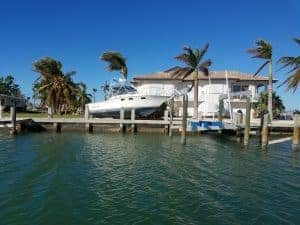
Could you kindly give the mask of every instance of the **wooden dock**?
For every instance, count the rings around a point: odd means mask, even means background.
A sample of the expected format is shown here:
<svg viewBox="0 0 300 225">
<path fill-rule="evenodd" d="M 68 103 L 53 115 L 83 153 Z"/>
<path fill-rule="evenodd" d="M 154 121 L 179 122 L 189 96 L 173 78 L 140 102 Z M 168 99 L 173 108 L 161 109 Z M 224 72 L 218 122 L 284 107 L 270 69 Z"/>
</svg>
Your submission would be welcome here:
<svg viewBox="0 0 300 225">
<path fill-rule="evenodd" d="M 54 123 L 69 124 L 84 124 L 89 123 L 97 125 L 122 124 L 120 123 L 127 124 L 152 125 L 170 125 L 170 119 L 156 120 L 143 120 L 137 119 L 133 120 L 129 119 L 124 119 L 102 118 L 91 118 L 87 119 L 83 118 L 54 118 L 50 119 L 46 118 L 26 118 L 18 117 L 16 120 L 17 123 L 21 121 L 31 119 L 37 123 L 39 123 L 42 125 L 53 125 Z M 294 128 L 294 120 L 275 120 L 270 124 L 268 124 L 268 127 L 273 128 Z M 0 125 L 3 127 L 11 127 L 11 118 L 7 117 L 0 119 Z M 235 124 L 231 120 L 227 119 L 223 119 L 223 123 L 225 124 L 225 129 L 236 129 Z M 250 127 L 257 130 L 260 126 L 260 119 L 255 119 L 250 121 Z M 173 118 L 172 123 L 176 128 L 181 125 L 181 118 Z M 239 125 L 243 128 L 244 126 L 243 124 Z"/>
<path fill-rule="evenodd" d="M 87 119 L 83 118 L 50 118 L 52 119 L 46 118 L 17 118 L 16 123 L 17 125 L 29 119 L 40 125 L 45 126 L 53 126 L 56 131 L 60 132 L 63 127 L 73 126 L 71 125 L 85 126 L 87 130 L 92 131 L 94 126 L 113 125 L 116 127 L 120 127 L 120 131 L 122 129 L 123 133 L 127 131 L 123 128 L 131 127 L 137 131 L 136 127 L 150 127 L 157 126 L 155 127 L 166 129 L 166 133 L 170 129 L 178 129 L 181 124 L 181 120 L 173 120 L 170 127 L 170 119 L 156 120 L 143 120 L 137 119 L 133 120 L 129 119 L 124 119 L 102 118 L 91 118 Z M 0 127 L 12 128 L 13 126 L 11 122 L 11 118 L 4 118 L 0 120 Z"/>
<path fill-rule="evenodd" d="M 131 127 L 130 131 L 135 133 L 138 131 L 138 127 L 147 126 L 155 126 L 163 129 L 164 133 L 172 137 L 172 130 L 176 129 L 181 131 L 181 143 L 185 145 L 186 141 L 187 121 L 186 115 L 187 103 L 187 96 L 183 96 L 183 103 L 185 109 L 182 118 L 173 118 L 172 107 L 164 111 L 164 115 L 162 119 L 156 120 L 148 120 L 136 118 L 135 113 L 135 109 L 131 109 L 131 114 L 130 119 L 125 119 L 125 109 L 120 109 L 120 119 L 108 118 L 90 118 L 89 112 L 86 104 L 86 106 L 84 118 L 53 118 L 52 109 L 48 108 L 48 118 L 17 118 L 16 108 L 18 105 L 23 103 L 23 99 L 10 96 L 0 95 L 1 104 L 0 105 L 0 127 L 9 127 L 11 134 L 16 134 L 22 130 L 26 129 L 29 131 L 41 131 L 45 130 L 44 126 L 52 126 L 56 132 L 61 132 L 63 126 L 70 125 L 83 125 L 88 132 L 93 132 L 93 126 L 99 126 L 112 125 L 117 126 L 119 131 L 123 133 L 127 131 L 127 127 Z M 272 130 L 280 128 L 289 129 L 293 129 L 292 146 L 298 146 L 300 133 L 300 114 L 294 116 L 294 120 L 274 120 L 270 123 L 268 113 L 262 115 L 260 119 L 250 119 L 251 102 L 247 98 L 246 117 L 244 121 L 243 121 L 241 113 L 236 113 L 235 118 L 231 120 L 222 118 L 222 113 L 219 113 L 219 120 L 189 120 L 190 132 L 217 131 L 222 134 L 222 130 L 231 130 L 236 132 L 237 140 L 240 144 L 243 136 L 243 141 L 245 146 L 248 145 L 249 136 L 251 128 L 259 130 L 261 137 L 261 144 L 264 149 L 269 144 L 276 144 L 291 140 L 287 138 L 275 140 L 269 142 L 269 130 Z M 2 118 L 2 111 L 5 106 L 10 106 L 10 118 Z"/>
</svg>

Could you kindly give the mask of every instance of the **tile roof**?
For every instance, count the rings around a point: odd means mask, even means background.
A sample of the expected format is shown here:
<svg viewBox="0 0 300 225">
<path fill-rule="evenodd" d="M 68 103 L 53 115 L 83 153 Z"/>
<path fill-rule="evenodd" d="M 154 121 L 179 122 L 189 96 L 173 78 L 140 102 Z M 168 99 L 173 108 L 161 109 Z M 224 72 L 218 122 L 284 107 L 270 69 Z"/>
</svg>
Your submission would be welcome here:
<svg viewBox="0 0 300 225">
<path fill-rule="evenodd" d="M 155 73 L 146 75 L 139 75 L 133 78 L 133 82 L 136 82 L 144 80 L 182 80 L 182 76 L 181 75 L 177 76 L 176 77 L 169 72 L 159 72 Z M 228 79 L 231 79 L 243 81 L 268 81 L 268 77 L 264 76 L 254 76 L 250 74 L 244 73 L 237 71 L 227 71 L 228 77 Z M 221 80 L 226 79 L 226 71 L 210 71 L 209 74 L 212 80 Z M 208 77 L 206 76 L 201 72 L 199 72 L 199 80 L 208 80 Z M 188 81 L 192 81 L 193 79 L 193 74 L 190 74 L 183 80 Z M 278 80 L 273 80 L 274 83 Z"/>
</svg>

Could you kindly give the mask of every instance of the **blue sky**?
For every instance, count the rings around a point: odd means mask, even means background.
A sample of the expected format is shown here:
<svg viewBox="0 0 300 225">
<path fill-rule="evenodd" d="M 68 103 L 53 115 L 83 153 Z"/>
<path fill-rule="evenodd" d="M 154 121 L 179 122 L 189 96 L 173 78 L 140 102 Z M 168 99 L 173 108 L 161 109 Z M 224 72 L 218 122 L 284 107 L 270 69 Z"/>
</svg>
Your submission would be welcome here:
<svg viewBox="0 0 300 225">
<path fill-rule="evenodd" d="M 210 47 L 207 57 L 213 60 L 212 70 L 238 70 L 244 72 L 253 73 L 260 64 L 260 60 L 253 60 L 245 53 L 246 49 L 254 46 L 255 39 L 264 38 L 273 44 L 275 61 L 282 55 L 299 55 L 299 47 L 294 44 L 291 39 L 300 36 L 300 2 L 296 0 L 284 0 L 220 1 L 213 1 L 187 0 L 183 1 L 169 0 L 136 1 L 132 0 L 98 1 L 60 1 L 56 0 L 48 1 L 35 1 L 31 0 L 23 1 L 10 0 L 0 2 L 0 75 L 13 74 L 21 86 L 24 93 L 30 97 L 32 83 L 39 76 L 31 70 L 32 62 L 40 57 L 49 56 L 62 61 L 64 71 L 77 70 L 74 80 L 86 82 L 89 88 L 99 88 L 104 81 L 117 76 L 117 73 L 110 73 L 105 70 L 105 63 L 99 61 L 98 56 L 106 50 L 114 50 L 119 51 L 125 55 L 128 61 L 129 77 L 164 70 L 179 64 L 172 58 L 181 51 L 182 46 L 187 45 L 194 47 L 200 47 L 209 41 Z M 285 92 L 284 88 L 280 88 L 276 91 L 281 95 L 287 108 L 300 108 L 300 90 L 293 94 Z M 280 82 L 286 76 L 284 72 L 275 70 L 274 75 Z M 97 99 L 103 97 L 99 92 Z"/>
</svg>

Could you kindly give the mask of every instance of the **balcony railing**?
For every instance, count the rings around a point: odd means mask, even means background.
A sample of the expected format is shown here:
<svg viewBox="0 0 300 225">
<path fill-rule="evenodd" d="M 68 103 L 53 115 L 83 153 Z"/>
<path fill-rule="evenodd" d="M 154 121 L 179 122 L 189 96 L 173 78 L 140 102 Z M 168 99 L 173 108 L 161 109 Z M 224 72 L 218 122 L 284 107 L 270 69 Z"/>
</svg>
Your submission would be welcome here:
<svg viewBox="0 0 300 225">
<path fill-rule="evenodd" d="M 230 100 L 235 101 L 244 101 L 248 98 L 249 98 L 254 102 L 258 100 L 258 95 L 256 94 L 254 95 L 253 96 L 251 91 L 243 91 L 239 92 L 230 92 L 228 96 L 228 94 L 224 94 L 220 95 L 219 99 L 226 99 L 230 98 Z"/>
</svg>

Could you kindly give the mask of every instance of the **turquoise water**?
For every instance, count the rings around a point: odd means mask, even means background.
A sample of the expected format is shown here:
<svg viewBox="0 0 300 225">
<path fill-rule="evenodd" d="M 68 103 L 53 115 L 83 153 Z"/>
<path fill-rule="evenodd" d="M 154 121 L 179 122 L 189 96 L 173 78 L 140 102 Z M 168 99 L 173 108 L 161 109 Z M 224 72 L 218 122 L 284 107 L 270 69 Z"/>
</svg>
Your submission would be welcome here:
<svg viewBox="0 0 300 225">
<path fill-rule="evenodd" d="M 30 225 L 45 224 L 165 224 L 300 224 L 300 152 L 290 150 L 290 143 L 273 146 L 267 151 L 262 151 L 252 138 L 249 149 L 241 149 L 239 145 L 225 138 L 209 135 L 188 137 L 186 148 L 179 145 L 179 137 L 170 138 L 159 134 L 109 134 L 76 132 L 31 134 L 23 134 L 13 137 L 1 130 L 0 137 L 0 224 L 7 225 L 30 224 Z"/>
</svg>

